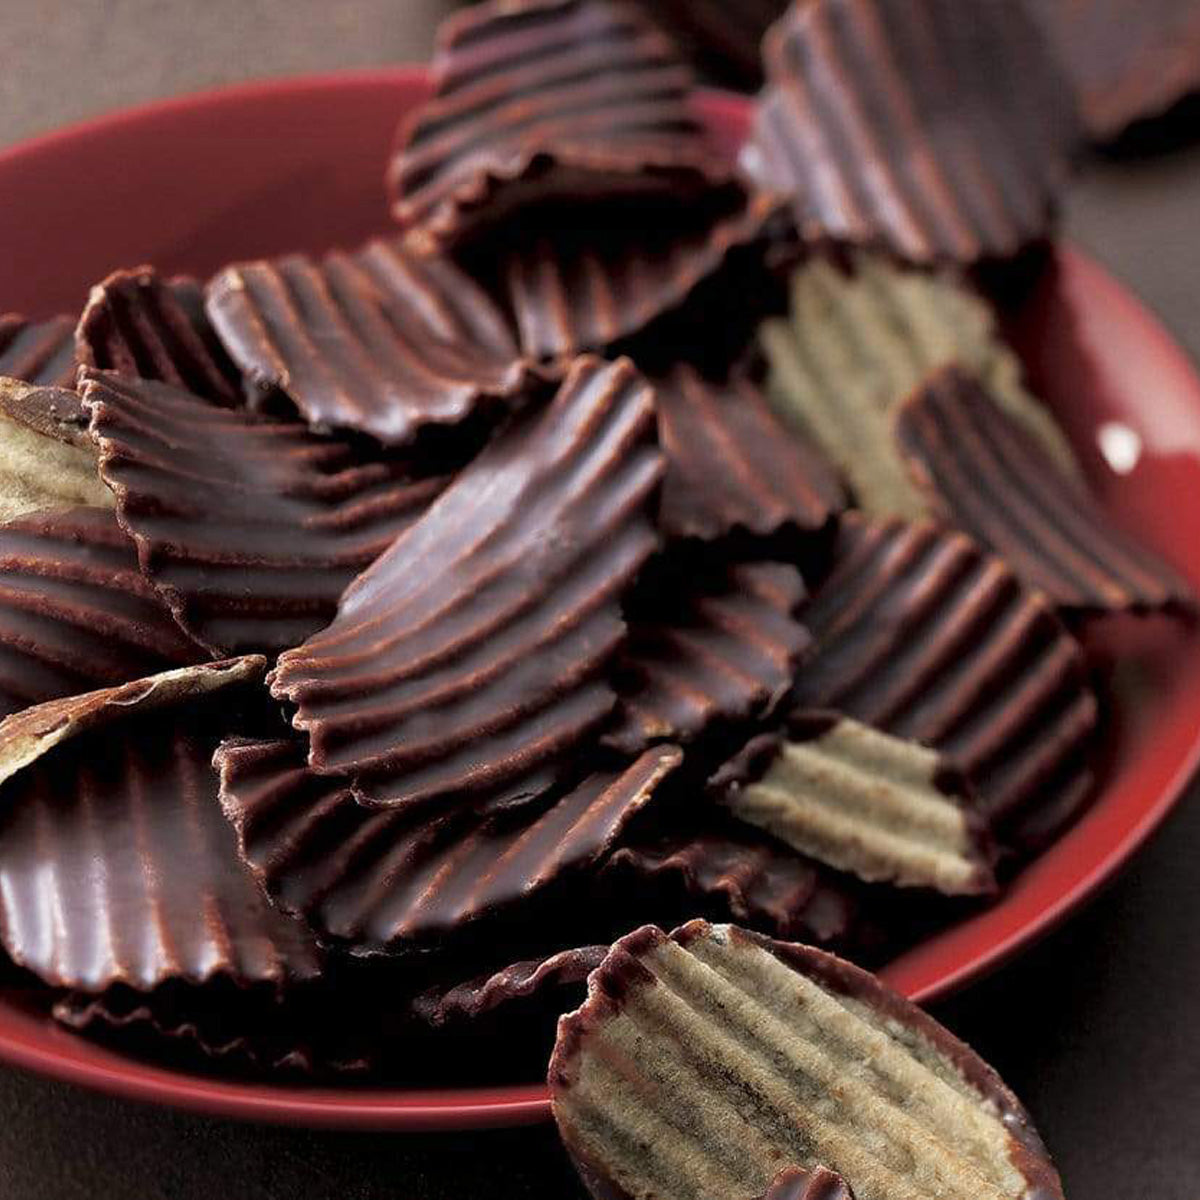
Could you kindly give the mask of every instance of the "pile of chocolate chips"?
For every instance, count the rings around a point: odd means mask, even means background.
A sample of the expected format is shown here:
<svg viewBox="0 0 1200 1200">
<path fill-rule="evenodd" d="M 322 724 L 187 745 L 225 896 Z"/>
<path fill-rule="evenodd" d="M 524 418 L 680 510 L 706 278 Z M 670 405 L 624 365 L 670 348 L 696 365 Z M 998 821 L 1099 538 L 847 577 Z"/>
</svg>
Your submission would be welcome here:
<svg viewBox="0 0 1200 1200">
<path fill-rule="evenodd" d="M 1068 443 L 1003 342 L 976 280 L 1036 269 L 1083 129 L 1053 49 L 1007 0 L 808 0 L 787 10 L 765 39 L 765 86 L 739 163 L 720 153 L 699 115 L 691 71 L 642 5 L 614 0 L 509 0 L 467 8 L 441 30 L 429 98 L 405 118 L 385 176 L 397 229 L 360 248 L 233 264 L 204 281 L 137 266 L 99 281 L 79 317 L 0 319 L 0 930 L 12 988 L 83 1034 L 225 1072 L 358 1072 L 397 1081 L 529 1079 L 562 1003 L 630 927 L 705 915 L 879 963 L 921 934 L 995 899 L 1013 873 L 1074 820 L 1095 791 L 1100 698 L 1078 631 L 1105 614 L 1184 613 L 1195 598 L 1167 564 L 1120 532 L 1087 491 Z M 487 1037 L 486 1064 L 460 1047 Z"/>
</svg>

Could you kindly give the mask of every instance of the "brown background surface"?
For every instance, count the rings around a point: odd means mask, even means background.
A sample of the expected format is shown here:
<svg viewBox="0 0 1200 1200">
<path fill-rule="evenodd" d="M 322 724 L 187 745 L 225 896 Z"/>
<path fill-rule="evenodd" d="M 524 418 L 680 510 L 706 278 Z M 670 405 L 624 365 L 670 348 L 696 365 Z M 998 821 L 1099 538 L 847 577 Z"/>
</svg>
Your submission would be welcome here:
<svg viewBox="0 0 1200 1200">
<path fill-rule="evenodd" d="M 1059 1162 L 1072 1200 L 1113 1196 L 1181 1200 L 1200 1198 L 1200 809 L 1194 793 L 1118 882 L 1066 927 L 997 975 L 938 1008 L 937 1014 L 990 1059 L 1029 1105 Z M 0 1067 L 0 1200 L 368 1200 L 569 1199 L 579 1194 L 549 1130 L 428 1137 L 335 1134 L 262 1128 L 202 1119 L 119 1102 Z M 62 123 L 144 100 L 248 77 L 425 58 L 441 0 L 106 0 L 0 0 L 0 147 Z M 1067 230 L 1142 295 L 1200 359 L 1200 107 L 1174 123 L 1183 145 L 1166 152 L 1107 158 L 1091 163 L 1069 200 Z"/>
</svg>

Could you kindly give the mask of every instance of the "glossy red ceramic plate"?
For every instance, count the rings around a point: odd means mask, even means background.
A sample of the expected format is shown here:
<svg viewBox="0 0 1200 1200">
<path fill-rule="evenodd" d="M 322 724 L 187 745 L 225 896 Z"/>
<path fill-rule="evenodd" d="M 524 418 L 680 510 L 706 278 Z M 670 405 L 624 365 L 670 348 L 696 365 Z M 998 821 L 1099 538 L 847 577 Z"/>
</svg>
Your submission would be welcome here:
<svg viewBox="0 0 1200 1200">
<path fill-rule="evenodd" d="M 80 309 L 88 286 L 113 268 L 149 261 L 170 272 L 208 273 L 234 258 L 355 243 L 387 227 L 380 177 L 394 124 L 425 89 L 420 70 L 400 69 L 261 84 L 163 103 L 82 125 L 0 154 L 0 311 L 17 309 L 36 316 Z M 1062 249 L 1054 269 L 1011 324 L 1034 380 L 1068 427 L 1115 520 L 1136 530 L 1200 585 L 1200 378 L 1153 317 L 1097 265 L 1072 249 Z M 917 1000 L 943 994 L 993 966 L 1047 930 L 1109 879 L 1178 800 L 1200 758 L 1200 637 L 1158 621 L 1135 629 L 1112 625 L 1094 639 L 1097 654 L 1118 659 L 1119 700 L 1103 790 L 1085 819 L 1018 879 L 999 904 L 907 953 L 884 973 L 891 983 Z M 50 1075 L 135 1098 L 239 1117 L 325 1125 L 401 1129 L 473 1127 L 540 1120 L 549 1113 L 541 1086 L 424 1092 L 312 1089 L 217 1081 L 161 1069 L 101 1049 L 23 1010 L 17 997 L 0 997 L 0 1058 Z M 732 150 L 745 127 L 745 102 L 713 94 L 704 105 L 714 129 Z"/>
</svg>

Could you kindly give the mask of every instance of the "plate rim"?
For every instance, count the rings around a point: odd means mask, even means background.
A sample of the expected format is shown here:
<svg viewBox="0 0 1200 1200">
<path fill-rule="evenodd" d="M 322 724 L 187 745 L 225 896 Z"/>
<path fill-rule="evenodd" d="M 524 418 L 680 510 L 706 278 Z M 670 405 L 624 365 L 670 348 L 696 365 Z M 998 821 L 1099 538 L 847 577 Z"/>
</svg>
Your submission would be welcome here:
<svg viewBox="0 0 1200 1200">
<path fill-rule="evenodd" d="M 30 1014 L 0 1006 L 0 1062 L 122 1098 L 200 1113 L 253 1121 L 318 1127 L 407 1131 L 466 1130 L 538 1123 L 550 1119 L 550 1103 L 545 1085 L 531 1084 L 445 1090 L 386 1090 L 292 1087 L 269 1083 L 220 1080 L 153 1065 L 97 1046 Z M 932 964 L 948 935 L 1002 908 L 1000 904 L 903 954 L 882 973 L 919 1004 L 939 999 L 992 971 L 1052 931 L 1118 873 L 1157 830 L 1182 797 L 1200 768 L 1200 729 L 1198 725 L 1171 776 L 1124 834 L 1051 904 L 948 972 Z M 0 150 L 0 175 L 42 155 L 56 155 L 79 139 L 105 135 L 147 121 L 158 122 L 205 107 L 236 106 L 279 97 L 347 89 L 410 88 L 427 80 L 427 68 L 419 63 L 280 76 L 193 91 L 114 110 L 41 133 Z M 1069 242 L 1057 242 L 1053 250 L 1061 268 L 1084 279 L 1103 307 L 1121 312 L 1123 320 L 1188 382 L 1200 419 L 1200 370 L 1151 309 L 1095 259 Z M 705 90 L 701 102 L 705 111 L 729 122 L 742 121 L 749 96 Z"/>
</svg>

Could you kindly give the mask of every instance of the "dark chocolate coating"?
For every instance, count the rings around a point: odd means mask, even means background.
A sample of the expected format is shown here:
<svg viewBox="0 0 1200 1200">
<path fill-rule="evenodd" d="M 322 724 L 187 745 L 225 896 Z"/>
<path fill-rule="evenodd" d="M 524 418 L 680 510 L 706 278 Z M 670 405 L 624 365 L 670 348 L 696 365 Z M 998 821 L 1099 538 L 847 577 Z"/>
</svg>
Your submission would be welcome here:
<svg viewBox="0 0 1200 1200">
<path fill-rule="evenodd" d="M 172 385 L 85 368 L 81 374 L 102 476 L 117 496 L 118 519 L 136 544 L 142 568 L 188 633 L 215 654 L 277 650 L 296 645 L 332 619 L 340 592 L 422 513 L 444 484 L 443 478 L 414 478 L 405 463 L 395 460 L 363 462 L 355 448 L 341 440 L 317 437 L 299 422 L 217 407 Z"/>
<path fill-rule="evenodd" d="M 124 1035 L 151 1035 L 154 1039 L 192 1044 L 206 1056 L 216 1059 L 259 1059 L 259 1048 L 247 1034 L 229 1027 L 213 1010 L 217 1005 L 204 986 L 188 987 L 189 996 L 181 998 L 177 992 L 167 999 L 167 986 L 148 992 L 138 991 L 125 986 L 115 985 L 99 995 L 78 991 L 68 992 L 55 1001 L 52 1012 L 55 1019 L 75 1032 L 105 1041 L 117 1035 L 118 1040 L 124 1040 Z M 246 993 L 247 1007 L 269 1006 L 268 1015 L 278 1021 L 285 1013 L 279 993 L 269 992 L 264 995 L 255 989 Z"/>
<path fill-rule="evenodd" d="M 761 1200 L 854 1200 L 853 1193 L 841 1177 L 823 1168 L 807 1171 L 797 1167 L 792 1167 L 784 1170 L 777 1176 Z"/>
<path fill-rule="evenodd" d="M 94 453 L 94 448 L 87 433 L 88 415 L 74 386 L 28 384 L 11 377 L 0 376 L 0 415 L 40 435 Z M 73 385 L 75 375 L 72 369 L 71 380 Z"/>
<path fill-rule="evenodd" d="M 428 429 L 461 425 L 491 399 L 510 396 L 522 387 L 527 375 L 506 319 L 486 293 L 446 257 L 418 255 L 395 239 L 373 241 L 354 253 L 332 252 L 320 261 L 300 255 L 233 265 L 218 273 L 206 288 L 206 311 L 229 354 L 245 373 L 252 404 L 276 388 L 286 394 L 314 428 L 353 430 L 394 446 L 407 445 Z"/>
<path fill-rule="evenodd" d="M 118 985 L 98 995 L 69 991 L 53 1004 L 53 1018 L 72 1030 L 126 1052 L 152 1055 L 194 1050 L 200 1058 L 241 1069 L 248 1067 L 272 1073 L 305 1076 L 320 1072 L 351 1073 L 364 1071 L 370 1064 L 366 1049 L 327 1043 L 340 1031 L 330 1028 L 330 1016 L 347 1021 L 346 1013 L 329 1013 L 303 1001 L 294 987 L 282 994 L 265 988 L 221 987 L 211 982 L 199 985 L 168 984 L 146 993 Z"/>
<path fill-rule="evenodd" d="M 537 797 L 569 765 L 570 751 L 591 735 L 612 710 L 616 696 L 601 672 L 626 635 L 619 600 L 658 543 L 647 513 L 664 465 L 654 443 L 653 391 L 625 359 L 610 365 L 589 357 L 577 361 L 550 406 L 524 414 L 458 475 L 435 504 L 344 595 L 330 627 L 282 655 L 271 679 L 273 695 L 297 705 L 293 725 L 308 733 L 311 767 L 322 774 L 352 780 L 356 797 L 369 805 L 401 807 L 432 799 L 453 805 L 481 795 L 501 804 Z"/>
<path fill-rule="evenodd" d="M 317 976 L 321 967 L 316 946 L 303 926 L 273 909 L 238 856 L 236 839 L 221 813 L 211 758 L 229 696 L 222 692 L 148 714 L 110 705 L 103 725 L 55 747 L 4 782 L 0 819 L 0 936 L 11 958 L 54 985 L 96 993 L 117 982 L 145 992 L 171 979 L 199 983 L 219 977 L 242 984 L 280 985 Z"/>
<path fill-rule="evenodd" d="M 543 1002 L 550 995 L 582 993 L 582 984 L 608 953 L 608 945 L 597 945 L 562 951 L 545 957 L 516 962 L 502 969 L 450 987 L 438 986 L 417 997 L 413 1007 L 417 1015 L 435 1027 L 473 1022 L 515 1005 Z"/>
<path fill-rule="evenodd" d="M 74 384 L 76 367 L 73 335 L 74 319 L 63 314 L 44 321 L 31 321 L 17 314 L 0 314 L 0 376 L 7 376 L 38 385 L 71 388 Z"/>
<path fill-rule="evenodd" d="M 941 260 L 968 263 L 1013 255 L 1046 234 L 1080 136 L 1069 91 L 1042 38 L 1020 5 L 1000 0 L 815 0 L 794 5 L 768 34 L 764 46 L 768 85 L 758 107 L 747 165 L 750 172 L 793 197 L 797 224 L 806 238 L 882 244 L 906 260 L 923 263 Z"/>
<path fill-rule="evenodd" d="M 323 956 L 321 977 L 293 982 L 283 991 L 266 983 L 249 986 L 218 977 L 197 985 L 173 979 L 146 993 L 118 984 L 97 995 L 71 991 L 60 996 L 52 1010 L 54 1018 L 72 1030 L 124 1053 L 211 1073 L 216 1069 L 303 1083 L 315 1078 L 350 1087 L 368 1071 L 379 1070 L 393 1078 L 393 1071 L 411 1063 L 414 1035 L 428 1039 L 428 1028 L 414 1021 L 408 1011 L 411 1000 L 407 977 L 383 962 L 347 963 Z"/>
<path fill-rule="evenodd" d="M 1195 596 L 1185 582 L 1160 559 L 1123 532 L 1078 481 L 1065 476 L 1028 431 L 991 399 L 984 387 L 959 369 L 949 368 L 937 374 L 907 400 L 896 414 L 895 435 L 914 478 L 929 497 L 936 515 L 970 535 L 1004 559 L 1022 579 L 1060 607 L 1094 613 L 1195 608 Z"/>
<path fill-rule="evenodd" d="M 983 811 L 1004 836 L 1024 841 L 1017 826 L 1044 811 L 1072 815 L 1092 792 L 1097 702 L 1086 674 L 1082 650 L 1043 598 L 1023 587 L 1007 566 L 963 535 L 929 523 L 908 524 L 900 520 L 871 521 L 844 517 L 835 547 L 833 569 L 798 614 L 814 636 L 814 649 L 797 678 L 795 697 L 798 707 L 833 708 L 896 735 L 933 746 L 964 769 L 980 793 Z"/>
<path fill-rule="evenodd" d="M 618 878 L 628 872 L 644 881 L 671 881 L 695 899 L 719 905 L 733 919 L 766 928 L 783 937 L 798 937 L 824 944 L 842 944 L 852 939 L 858 924 L 858 888 L 851 880 L 809 859 L 751 827 L 715 816 L 701 820 L 693 828 L 659 836 L 648 836 L 616 850 L 604 872 Z"/>
<path fill-rule="evenodd" d="M 1193 0 L 1024 0 L 1068 74 L 1089 133 L 1098 140 L 1111 140 L 1136 120 L 1158 116 L 1182 97 L 1200 88 L 1200 9 Z"/>
<path fill-rule="evenodd" d="M 655 381 L 660 441 L 668 460 L 658 523 L 668 537 L 697 538 L 708 542 L 739 531 L 766 537 L 787 528 L 810 532 L 822 529 L 845 505 L 845 495 L 834 471 L 815 448 L 779 421 L 757 387 L 742 377 L 721 385 L 708 384 L 691 367 L 680 365 L 666 378 Z"/>
<path fill-rule="evenodd" d="M 221 777 L 221 804 L 237 832 L 241 854 L 281 909 L 303 916 L 321 936 L 361 953 L 399 950 L 445 939 L 485 917 L 517 909 L 571 874 L 595 867 L 633 816 L 649 802 L 661 780 L 679 765 L 679 749 L 665 746 L 648 752 L 623 771 L 600 772 L 531 806 L 486 816 L 458 809 L 430 817 L 427 813 L 368 809 L 357 803 L 343 781 L 315 775 L 306 768 L 303 742 L 289 739 L 273 742 L 227 742 L 214 758 Z"/>
<path fill-rule="evenodd" d="M 515 319 L 522 352 L 542 362 L 562 362 L 585 350 L 601 350 L 638 335 L 657 319 L 686 307 L 690 298 L 700 285 L 736 272 L 740 258 L 761 256 L 766 234 L 782 209 L 779 197 L 732 194 L 733 208 L 723 192 L 718 199 L 671 213 L 669 221 L 645 223 L 632 218 L 603 229 L 553 229 L 503 255 L 500 265 L 501 286 Z"/>
<path fill-rule="evenodd" d="M 727 174 L 690 105 L 692 77 L 671 43 L 634 5 L 615 0 L 507 0 L 477 5 L 446 20 L 439 31 L 433 64 L 435 94 L 402 124 L 387 175 L 395 220 L 442 242 L 461 240 L 480 219 L 493 222 L 533 202 L 625 198 L 676 192 Z"/>
<path fill-rule="evenodd" d="M 629 641 L 618 656 L 613 677 L 621 700 L 615 726 L 605 734 L 605 743 L 625 752 L 635 752 L 656 741 L 691 742 L 715 726 L 763 717 L 777 706 L 790 689 L 797 667 L 812 642 L 807 630 L 793 615 L 805 596 L 803 582 L 795 568 L 781 563 L 752 563 L 733 567 L 713 579 L 679 579 L 662 588 L 650 611 L 632 616 Z"/>
<path fill-rule="evenodd" d="M 767 30 L 787 9 L 789 0 L 693 0 L 638 0 L 650 17 L 674 34 L 691 59 L 703 69 L 705 75 L 726 85 L 746 91 L 756 91 L 762 84 L 761 42 Z"/>
<path fill-rule="evenodd" d="M 135 547 L 118 525 L 115 515 L 106 509 L 80 508 L 39 512 L 0 525 L 0 717 L 49 700 L 125 683 L 168 668 L 198 662 L 203 657 L 201 649 L 184 634 L 150 583 L 140 574 Z"/>
<path fill-rule="evenodd" d="M 240 373 L 226 354 L 203 311 L 203 294 L 199 282 L 189 277 L 163 278 L 152 266 L 143 266 L 128 270 L 117 270 L 93 287 L 74 334 L 77 361 L 87 366 L 110 370 L 129 377 L 164 381 L 223 406 L 240 406 L 242 395 Z"/>
</svg>

